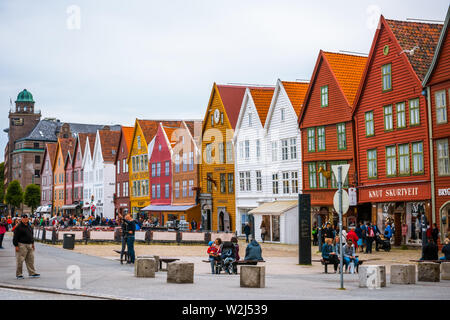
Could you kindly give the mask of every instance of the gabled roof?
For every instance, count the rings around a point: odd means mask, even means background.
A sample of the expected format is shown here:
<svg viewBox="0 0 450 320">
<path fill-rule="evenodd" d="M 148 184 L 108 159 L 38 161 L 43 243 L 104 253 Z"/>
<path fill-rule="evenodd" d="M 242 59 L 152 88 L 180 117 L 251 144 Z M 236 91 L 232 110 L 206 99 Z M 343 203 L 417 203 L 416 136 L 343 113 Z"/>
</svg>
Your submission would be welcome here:
<svg viewBox="0 0 450 320">
<path fill-rule="evenodd" d="M 216 85 L 219 92 L 220 97 L 224 107 L 229 121 L 232 128 L 235 129 L 240 110 L 244 94 L 247 87 L 238 85 Z"/>
<path fill-rule="evenodd" d="M 361 80 L 367 60 L 367 57 L 363 56 L 354 55 L 338 53 L 324 52 L 323 53 L 336 79 L 350 106 L 352 106 Z"/>
<path fill-rule="evenodd" d="M 409 61 L 420 81 L 423 81 L 431 63 L 439 38 L 443 25 L 441 24 L 421 23 L 417 22 L 390 20 L 386 18 L 386 21 L 398 42 L 400 46 L 403 50 L 411 50 L 417 46 L 418 48 L 414 50 L 414 54 L 405 53 Z"/>
<path fill-rule="evenodd" d="M 307 90 L 309 86 L 309 82 L 297 82 L 281 81 L 281 82 L 296 113 L 298 117 L 299 116 L 301 112 L 305 97 Z"/>
<path fill-rule="evenodd" d="M 433 72 L 440 55 L 442 46 L 446 38 L 446 35 L 448 31 L 448 27 L 450 19 L 450 4 L 449 6 L 444 24 L 438 41 L 432 61 L 428 70 L 423 80 L 422 86 L 423 84 L 424 88 L 427 85 L 430 78 Z"/>
<path fill-rule="evenodd" d="M 176 130 L 181 128 L 181 124 L 180 122 L 180 126 L 176 127 L 162 126 L 162 128 L 164 131 L 168 141 L 170 143 L 169 147 L 172 148 L 176 145 L 177 141 L 174 135 L 173 134 L 175 131 Z"/>
<path fill-rule="evenodd" d="M 44 163 L 46 158 L 48 158 L 52 167 L 53 167 L 53 165 L 55 160 L 57 147 L 57 143 L 51 142 L 49 142 L 45 144 L 44 154 L 43 156 L 43 160 L 41 168 L 41 174 L 42 174 L 44 167 L 45 163 Z"/>
<path fill-rule="evenodd" d="M 134 127 L 127 127 L 123 126 L 122 129 L 122 136 L 124 139 L 128 150 L 132 149 L 131 148 L 132 141 L 133 137 Z"/>
<path fill-rule="evenodd" d="M 82 152 L 82 157 L 84 157 L 84 155 L 87 138 L 89 138 L 89 144 L 91 152 L 92 152 L 95 144 L 96 134 L 97 133 L 81 133 L 77 136 L 79 136 L 81 152 Z"/>
<path fill-rule="evenodd" d="M 120 132 L 118 131 L 104 130 L 98 130 L 100 141 L 102 153 L 103 161 L 106 162 L 115 162 L 117 148 L 119 142 L 120 136 Z"/>
<path fill-rule="evenodd" d="M 250 92 L 261 122 L 264 125 L 270 106 L 272 99 L 274 91 L 274 88 L 249 88 Z"/>
<path fill-rule="evenodd" d="M 66 158 L 69 151 L 70 150 L 74 148 L 75 144 L 75 138 L 58 138 L 57 151 L 56 151 L 57 153 L 59 148 L 65 165 Z M 53 164 L 53 168 L 55 168 L 54 164 L 55 164 L 58 157 L 58 152 L 55 156 L 55 158 Z"/>
<path fill-rule="evenodd" d="M 161 123 L 166 126 L 180 126 L 181 122 L 180 120 L 145 120 L 137 119 L 136 121 L 138 122 L 140 126 L 147 144 L 151 142 L 151 141 L 154 137 L 155 136 L 158 129 L 159 123 Z"/>
</svg>

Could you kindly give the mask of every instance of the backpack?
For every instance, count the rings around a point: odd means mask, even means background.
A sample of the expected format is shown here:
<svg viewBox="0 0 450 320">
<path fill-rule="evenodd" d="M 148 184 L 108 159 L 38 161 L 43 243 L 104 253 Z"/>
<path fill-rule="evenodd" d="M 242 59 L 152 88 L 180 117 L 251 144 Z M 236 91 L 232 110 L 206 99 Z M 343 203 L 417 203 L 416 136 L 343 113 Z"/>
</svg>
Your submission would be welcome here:
<svg viewBox="0 0 450 320">
<path fill-rule="evenodd" d="M 368 230 L 368 237 L 374 237 L 374 232 L 372 227 L 369 227 Z"/>
</svg>

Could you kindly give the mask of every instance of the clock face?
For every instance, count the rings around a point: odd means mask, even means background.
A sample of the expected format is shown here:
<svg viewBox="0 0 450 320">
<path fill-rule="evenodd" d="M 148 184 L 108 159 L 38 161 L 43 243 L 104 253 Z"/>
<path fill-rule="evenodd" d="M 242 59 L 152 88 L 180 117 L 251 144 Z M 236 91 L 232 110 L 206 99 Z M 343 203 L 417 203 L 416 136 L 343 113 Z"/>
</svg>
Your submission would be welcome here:
<svg viewBox="0 0 450 320">
<path fill-rule="evenodd" d="M 215 109 L 214 113 L 214 117 L 215 123 L 218 123 L 220 119 L 220 111 L 217 109 Z"/>
</svg>

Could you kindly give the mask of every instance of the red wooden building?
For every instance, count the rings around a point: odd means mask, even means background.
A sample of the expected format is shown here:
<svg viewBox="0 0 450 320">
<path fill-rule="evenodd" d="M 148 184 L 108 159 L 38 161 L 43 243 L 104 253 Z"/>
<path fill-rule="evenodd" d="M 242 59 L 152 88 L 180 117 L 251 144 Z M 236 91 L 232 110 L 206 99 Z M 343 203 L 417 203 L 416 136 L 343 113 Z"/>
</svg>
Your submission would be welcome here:
<svg viewBox="0 0 450 320">
<path fill-rule="evenodd" d="M 450 203 L 450 163 L 449 154 L 450 124 L 448 118 L 448 107 L 450 99 L 450 35 L 448 31 L 448 27 L 450 16 L 450 10 L 449 8 L 445 21 L 431 65 L 423 81 L 423 85 L 426 89 L 431 120 L 432 154 L 432 164 L 434 176 L 432 176 L 432 183 L 434 186 L 432 196 L 432 205 L 434 213 L 432 222 L 436 223 L 441 233 L 441 243 L 449 233 Z"/>
<path fill-rule="evenodd" d="M 331 166 L 337 164 L 350 164 L 348 178 L 344 184 L 345 188 L 356 186 L 356 179 L 355 156 L 352 113 L 352 105 L 368 58 L 361 56 L 320 51 L 306 95 L 299 119 L 302 139 L 302 161 L 303 193 L 309 193 L 311 197 L 312 212 L 314 221 L 319 213 L 322 217 L 322 222 L 327 221 L 337 224 L 338 216 L 333 207 L 333 198 L 338 186 L 335 178 L 331 171 Z M 355 207 L 351 207 L 344 220 L 344 225 L 355 224 L 357 219 Z"/>
<path fill-rule="evenodd" d="M 129 176 L 128 165 L 127 160 L 129 152 L 131 149 L 134 130 L 134 127 L 126 127 L 122 126 L 118 147 L 116 151 L 116 156 L 115 160 L 116 168 L 116 184 L 114 200 L 115 208 L 115 216 L 117 219 L 117 214 L 125 215 L 130 212 L 130 208 L 129 183 Z"/>
<path fill-rule="evenodd" d="M 431 222 L 431 191 L 430 176 L 428 117 L 425 97 L 422 93 L 422 81 L 432 60 L 442 26 L 441 24 L 434 24 L 388 20 L 381 16 L 378 28 L 375 34 L 362 80 L 355 100 L 353 114 L 356 129 L 358 192 L 359 211 L 369 211 L 373 222 L 383 231 L 386 222 L 395 222 L 395 242 L 398 246 L 402 241 L 402 230 L 404 233 L 403 241 L 415 242 L 418 237 L 417 220 L 424 212 Z"/>
</svg>

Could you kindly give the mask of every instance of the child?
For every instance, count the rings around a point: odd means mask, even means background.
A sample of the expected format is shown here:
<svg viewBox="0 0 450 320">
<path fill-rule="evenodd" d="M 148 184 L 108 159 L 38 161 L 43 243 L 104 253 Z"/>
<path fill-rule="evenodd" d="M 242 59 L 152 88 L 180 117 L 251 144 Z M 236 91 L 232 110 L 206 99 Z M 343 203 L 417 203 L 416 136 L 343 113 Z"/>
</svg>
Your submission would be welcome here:
<svg viewBox="0 0 450 320">
<path fill-rule="evenodd" d="M 219 251 L 216 245 L 213 241 L 211 241 L 208 243 L 209 247 L 207 250 L 207 252 L 209 256 L 209 262 L 210 260 L 212 274 L 215 274 L 215 263 L 218 257 L 219 253 Z"/>
</svg>

